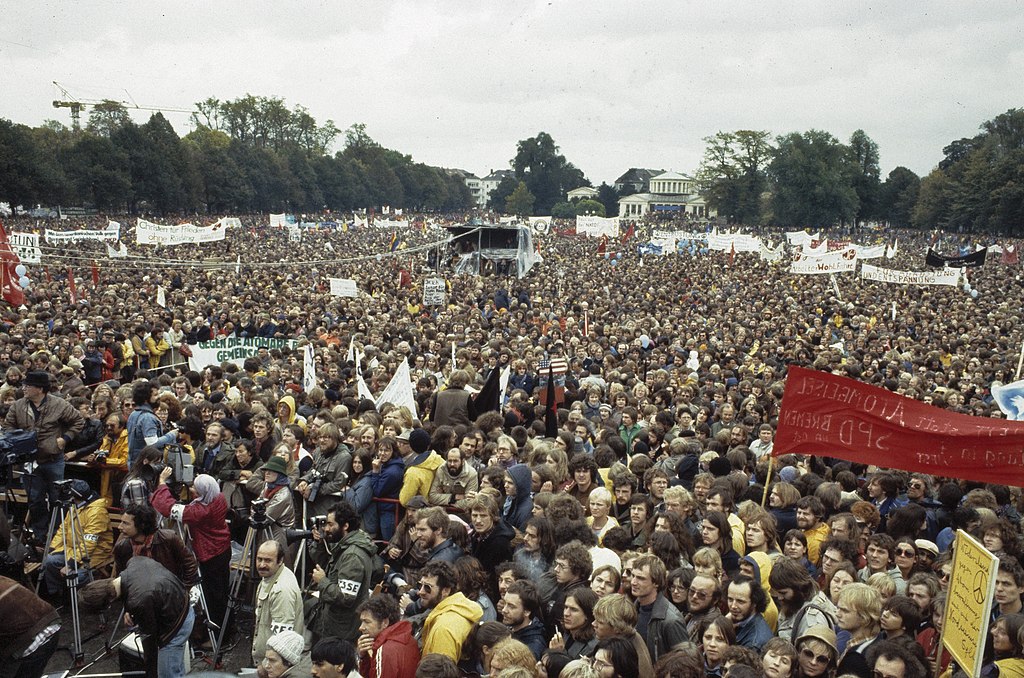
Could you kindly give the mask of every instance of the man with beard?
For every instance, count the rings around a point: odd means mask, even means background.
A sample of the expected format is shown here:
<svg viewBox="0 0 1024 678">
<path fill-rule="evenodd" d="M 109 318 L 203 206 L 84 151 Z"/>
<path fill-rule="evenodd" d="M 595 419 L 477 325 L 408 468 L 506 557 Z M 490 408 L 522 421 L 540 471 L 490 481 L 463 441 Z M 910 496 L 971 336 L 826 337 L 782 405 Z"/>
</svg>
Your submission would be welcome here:
<svg viewBox="0 0 1024 678">
<path fill-rule="evenodd" d="M 643 554 L 634 561 L 631 590 L 638 607 L 638 618 L 637 629 L 641 636 L 645 638 L 652 661 L 657 662 L 659 657 L 669 652 L 679 643 L 688 639 L 687 629 L 683 616 L 664 594 L 668 586 L 668 574 L 664 562 L 654 554 Z"/>
<path fill-rule="evenodd" d="M 807 496 L 800 499 L 796 504 L 796 519 L 798 528 L 802 530 L 807 540 L 808 546 L 807 559 L 818 568 L 820 563 L 821 546 L 828 538 L 830 534 L 828 525 L 821 521 L 825 515 L 825 509 L 821 500 L 813 496 Z"/>
<path fill-rule="evenodd" d="M 427 561 L 444 561 L 452 564 L 465 554 L 448 536 L 450 519 L 443 509 L 439 507 L 429 507 L 418 512 L 413 529 L 413 535 L 419 545 L 427 554 Z"/>
<path fill-rule="evenodd" d="M 290 630 L 302 635 L 304 628 L 302 593 L 294 574 L 284 563 L 285 557 L 284 547 L 277 540 L 269 539 L 258 548 L 256 559 L 256 569 L 261 578 L 256 598 L 255 623 L 252 651 L 254 665 L 259 666 L 266 653 L 267 642 L 270 637 L 282 631 Z"/>
<path fill-rule="evenodd" d="M 353 642 L 359 637 L 359 618 L 356 611 L 359 605 L 369 597 L 370 581 L 376 549 L 369 536 L 360 529 L 360 516 L 348 501 L 342 501 L 333 505 L 327 512 L 327 520 L 322 533 L 315 529 L 313 535 L 314 543 L 310 550 L 310 555 L 316 564 L 311 575 L 314 589 L 319 592 L 319 598 L 310 599 L 310 608 L 307 612 L 306 625 L 312 632 L 314 640 L 332 635 Z"/>
<path fill-rule="evenodd" d="M 545 590 L 544 600 L 548 601 L 545 618 L 547 622 L 546 635 L 549 637 L 554 634 L 557 622 L 562 619 L 565 600 L 569 593 L 577 588 L 587 586 L 593 567 L 592 557 L 588 549 L 580 542 L 574 540 L 558 548 L 555 554 L 554 562 L 550 571 L 555 581 L 555 586 L 549 595 Z M 542 576 L 542 582 L 550 577 L 549 572 Z"/>
<path fill-rule="evenodd" d="M 727 592 L 728 615 L 734 625 L 736 632 L 736 644 L 749 648 L 759 653 L 763 647 L 774 635 L 763 614 L 767 606 L 767 596 L 759 583 L 747 577 L 739 576 L 730 582 Z"/>
<path fill-rule="evenodd" d="M 428 501 L 432 506 L 451 506 L 464 510 L 468 503 L 467 494 L 476 493 L 479 488 L 478 473 L 467 461 L 461 448 L 451 448 L 446 455 L 446 463 L 437 469 L 429 492 Z M 475 438 L 473 442 L 475 450 Z"/>
<path fill-rule="evenodd" d="M 482 609 L 478 603 L 469 599 L 457 589 L 456 575 L 453 566 L 444 562 L 430 562 L 421 570 L 418 588 L 418 597 L 421 608 L 430 609 L 422 628 L 422 657 L 435 653 L 443 655 L 458 662 L 464 644 L 472 631 L 483 615 Z"/>
<path fill-rule="evenodd" d="M 510 585 L 503 597 L 502 620 L 512 633 L 512 637 L 526 645 L 533 653 L 538 662 L 547 647 L 544 625 L 539 617 L 542 603 L 536 588 L 532 582 L 521 580 Z"/>
<path fill-rule="evenodd" d="M 691 641 L 697 644 L 702 642 L 701 629 L 705 621 L 721 616 L 718 604 L 721 594 L 721 587 L 714 578 L 704 575 L 697 575 L 691 583 L 688 592 L 688 613 L 684 618 L 688 635 Z"/>
<path fill-rule="evenodd" d="M 779 608 L 777 635 L 791 641 L 800 637 L 806 629 L 816 626 L 836 627 L 837 610 L 824 593 L 817 588 L 805 567 L 790 558 L 779 558 L 775 563 L 769 576 L 769 584 L 774 598 Z"/>
</svg>

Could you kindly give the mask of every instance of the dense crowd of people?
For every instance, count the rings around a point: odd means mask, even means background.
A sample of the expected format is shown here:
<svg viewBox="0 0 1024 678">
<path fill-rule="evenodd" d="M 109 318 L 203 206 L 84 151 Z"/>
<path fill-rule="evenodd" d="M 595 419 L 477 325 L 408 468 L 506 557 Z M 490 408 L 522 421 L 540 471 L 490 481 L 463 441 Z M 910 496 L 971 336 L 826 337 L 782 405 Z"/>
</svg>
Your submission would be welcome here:
<svg viewBox="0 0 1024 678">
<path fill-rule="evenodd" d="M 857 379 L 946 410 L 981 417 L 1003 417 L 990 392 L 993 382 L 1013 382 L 1022 339 L 1019 266 L 991 261 L 968 272 L 969 288 L 887 285 L 854 276 L 799 276 L 754 254 L 703 252 L 640 257 L 635 246 L 671 222 L 639 222 L 630 238 L 598 244 L 559 225 L 537 240 L 544 261 L 523 279 L 455 274 L 443 225 L 461 222 L 464 215 L 414 219 L 393 252 L 394 230 L 338 226 L 304 229 L 298 243 L 260 217 L 244 217 L 222 242 L 159 248 L 137 246 L 124 226 L 128 258 L 109 258 L 103 242 L 43 247 L 43 264 L 30 266 L 25 306 L 2 308 L 0 408 L 6 428 L 36 431 L 38 457 L 20 474 L 30 510 L 22 541 L 40 550 L 44 587 L 7 632 L 9 664 L 30 672 L 45 664 L 60 628 L 52 611 L 66 601 L 68 572 L 79 575 L 83 604 L 97 607 L 119 600 L 144 636 L 153 674 L 182 675 L 185 640 L 216 645 L 208 630 L 226 625 L 226 640 L 252 644 L 252 663 L 269 676 L 637 678 L 717 676 L 918 678 L 936 670 L 967 675 L 938 647 L 957 528 L 969 531 L 1000 559 L 984 675 L 1024 674 L 1024 623 L 1019 488 L 875 467 L 827 457 L 780 456 L 769 471 L 787 369 L 796 364 Z M 921 271 L 927 246 L 951 250 L 976 244 L 964 236 L 864 231 L 832 235 L 863 244 L 898 241 L 892 268 Z M 196 343 L 224 337 L 279 339 L 237 362 L 191 365 Z M 230 598 L 232 564 L 252 559 L 256 621 L 249 627 Z M 415 389 L 415 410 L 366 397 L 382 392 L 405 360 Z M 49 533 L 51 505 L 78 505 L 82 531 Z M 446 303 L 424 306 L 421 281 L 437 274 L 447 280 Z M 494 410 L 480 394 L 507 367 L 511 374 Z M 331 296 L 328 278 L 354 278 L 358 297 Z M 317 385 L 305 389 L 302 351 L 311 344 Z M 35 222 L 7 220 L 7 232 L 42 230 Z M 198 610 L 187 595 L 193 586 L 205 593 Z M 188 543 L 169 525 L 188 525 Z"/>
</svg>

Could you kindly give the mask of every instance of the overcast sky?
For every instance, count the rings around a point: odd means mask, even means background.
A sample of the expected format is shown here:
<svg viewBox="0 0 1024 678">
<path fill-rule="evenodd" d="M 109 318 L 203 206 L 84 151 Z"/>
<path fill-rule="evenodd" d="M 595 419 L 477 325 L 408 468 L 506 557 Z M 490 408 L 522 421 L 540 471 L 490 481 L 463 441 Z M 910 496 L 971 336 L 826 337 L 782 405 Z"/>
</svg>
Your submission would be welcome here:
<svg viewBox="0 0 1024 678">
<path fill-rule="evenodd" d="M 304 105 L 319 122 L 330 118 L 342 129 L 361 121 L 375 141 L 432 165 L 463 168 L 482 176 L 492 169 L 507 168 L 518 141 L 545 130 L 595 185 L 613 180 L 632 165 L 694 173 L 704 152 L 703 138 L 720 130 L 763 129 L 778 134 L 818 128 L 845 140 L 860 127 L 880 145 L 882 177 L 899 164 L 925 175 L 936 165 L 949 141 L 975 134 L 982 122 L 1023 103 L 1024 4 L 1013 0 L 970 2 L 683 2 L 518 1 L 290 2 L 73 2 L 0 0 L 0 116 L 33 126 L 51 118 L 70 124 L 69 111 L 53 109 L 54 79 L 78 98 L 133 100 L 140 106 L 188 107 L 210 96 L 229 100 L 247 94 L 284 97 L 288 106 Z M 166 113 L 181 135 L 190 130 L 187 114 Z"/>
</svg>

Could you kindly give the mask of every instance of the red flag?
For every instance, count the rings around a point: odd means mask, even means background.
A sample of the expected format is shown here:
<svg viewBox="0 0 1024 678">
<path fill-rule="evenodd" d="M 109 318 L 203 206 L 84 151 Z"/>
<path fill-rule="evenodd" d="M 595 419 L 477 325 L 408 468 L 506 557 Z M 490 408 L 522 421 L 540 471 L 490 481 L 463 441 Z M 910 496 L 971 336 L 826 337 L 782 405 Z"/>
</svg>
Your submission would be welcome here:
<svg viewBox="0 0 1024 678">
<path fill-rule="evenodd" d="M 557 403 L 556 400 L 554 379 L 552 366 L 549 362 L 548 371 L 548 378 L 545 405 L 544 422 L 545 420 L 545 436 L 551 438 L 557 437 L 558 431 Z"/>
<path fill-rule="evenodd" d="M 635 222 L 630 222 L 629 226 L 622 238 L 622 242 L 624 243 L 628 240 L 634 236 L 635 230 Z"/>
<path fill-rule="evenodd" d="M 1024 485 L 1024 422 L 970 416 L 947 411 L 878 387 L 828 373 L 794 366 L 788 372 L 772 455 L 801 454 L 828 456 L 856 462 L 956 478 L 1018 486 Z"/>
<path fill-rule="evenodd" d="M 602 255 L 606 253 L 608 239 L 606 234 L 602 235 L 597 249 L 597 254 Z"/>
<path fill-rule="evenodd" d="M 73 305 L 77 302 L 77 296 L 74 275 L 71 267 L 68 267 L 67 270 L 69 289 L 69 294 L 70 300 Z"/>
<path fill-rule="evenodd" d="M 44 272 L 46 279 L 48 283 L 52 282 L 52 278 L 50 273 L 49 272 L 48 267 L 44 267 Z"/>
<path fill-rule="evenodd" d="M 733 266 L 736 252 L 735 249 L 735 244 L 734 241 L 731 245 L 730 253 L 729 262 L 730 267 Z"/>
<path fill-rule="evenodd" d="M 97 263 L 94 261 L 92 264 L 92 277 L 94 288 L 98 287 L 99 281 L 99 271 Z"/>
<path fill-rule="evenodd" d="M 1017 265 L 1019 262 L 1019 255 L 1018 248 L 1014 245 L 1007 245 L 1009 244 L 1003 246 L 1003 250 L 1001 259 L 1001 263 L 1008 265 Z"/>
<path fill-rule="evenodd" d="M 16 268 L 21 262 L 10 246 L 7 235 L 2 223 L 0 221 L 0 289 L 2 289 L 2 298 L 14 307 L 23 305 L 25 301 L 23 290 L 19 284 Z"/>
</svg>

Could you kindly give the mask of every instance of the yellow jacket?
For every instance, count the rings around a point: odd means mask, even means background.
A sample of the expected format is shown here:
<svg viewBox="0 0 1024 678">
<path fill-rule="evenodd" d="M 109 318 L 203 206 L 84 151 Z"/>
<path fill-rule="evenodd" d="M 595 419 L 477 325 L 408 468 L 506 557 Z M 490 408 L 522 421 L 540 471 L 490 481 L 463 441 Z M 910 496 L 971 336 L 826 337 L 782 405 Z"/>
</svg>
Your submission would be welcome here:
<svg viewBox="0 0 1024 678">
<path fill-rule="evenodd" d="M 110 526 L 106 500 L 102 497 L 96 499 L 77 511 L 79 524 L 75 526 L 75 531 L 79 533 L 75 543 L 69 549 L 65 549 L 65 532 L 70 539 L 72 532 L 72 525 L 61 524 L 56 530 L 50 545 L 52 552 L 65 552 L 65 559 L 83 563 L 88 558 L 89 567 L 97 567 L 111 560 L 113 548 L 113 535 Z"/>
</svg>

